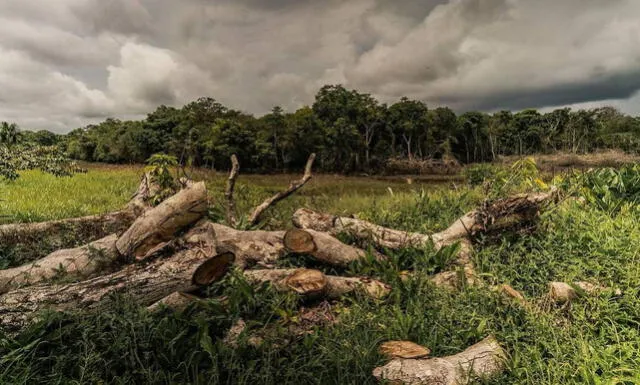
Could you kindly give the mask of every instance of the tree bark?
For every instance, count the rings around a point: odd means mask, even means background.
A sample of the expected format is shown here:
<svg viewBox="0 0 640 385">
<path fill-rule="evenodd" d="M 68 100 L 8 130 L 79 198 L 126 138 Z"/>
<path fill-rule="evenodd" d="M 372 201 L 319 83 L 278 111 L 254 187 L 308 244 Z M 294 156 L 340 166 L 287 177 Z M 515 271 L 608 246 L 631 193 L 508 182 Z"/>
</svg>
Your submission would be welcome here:
<svg viewBox="0 0 640 385">
<path fill-rule="evenodd" d="M 113 267 L 121 258 L 115 247 L 117 236 L 113 234 L 99 240 L 74 249 L 65 249 L 54 252 L 44 258 L 31 263 L 10 269 L 0 270 L 0 294 L 22 286 L 26 286 L 54 278 L 86 278 Z"/>
<path fill-rule="evenodd" d="M 208 207 L 207 191 L 204 182 L 190 183 L 183 189 L 154 208 L 147 211 L 134 222 L 131 226 L 116 242 L 117 249 L 123 256 L 132 256 L 139 260 L 146 258 L 173 239 L 175 235 L 200 219 L 206 214 Z"/>
<path fill-rule="evenodd" d="M 455 355 L 439 358 L 417 359 L 394 359 L 384 366 L 374 369 L 373 374 L 377 379 L 395 384 L 430 385 L 456 385 L 467 384 L 478 378 L 492 378 L 504 370 L 506 355 L 504 351 L 493 337 L 488 337 L 482 341 Z"/>
<path fill-rule="evenodd" d="M 209 284 L 220 278 L 233 261 L 232 253 L 216 254 L 215 233 L 211 225 L 204 223 L 192 229 L 180 239 L 181 249 L 172 255 L 147 263 L 134 264 L 114 273 L 71 284 L 42 285 L 14 290 L 0 296 L 0 328 L 8 332 L 18 331 L 34 318 L 40 311 L 47 309 L 62 311 L 77 309 L 88 310 L 100 309 L 108 305 L 113 295 L 122 293 L 130 296 L 141 305 L 150 305 L 175 292 L 188 292 Z"/>
<path fill-rule="evenodd" d="M 326 275 L 317 270 L 305 269 L 277 269 L 273 270 L 250 270 L 243 272 L 248 281 L 255 284 L 267 282 L 271 283 L 276 290 L 284 292 L 291 291 L 305 297 L 318 298 L 335 299 L 347 294 L 357 291 L 361 293 L 376 299 L 384 298 L 390 291 L 390 287 L 382 282 L 368 278 L 355 278 Z"/>
<path fill-rule="evenodd" d="M 234 196 L 234 192 L 236 180 L 238 176 L 240 166 L 236 155 L 234 153 L 231 157 L 232 168 L 228 177 L 225 190 L 225 196 L 227 200 L 226 213 L 226 217 L 227 223 L 231 226 L 235 227 L 237 223 L 236 213 L 236 209 Z"/>
</svg>

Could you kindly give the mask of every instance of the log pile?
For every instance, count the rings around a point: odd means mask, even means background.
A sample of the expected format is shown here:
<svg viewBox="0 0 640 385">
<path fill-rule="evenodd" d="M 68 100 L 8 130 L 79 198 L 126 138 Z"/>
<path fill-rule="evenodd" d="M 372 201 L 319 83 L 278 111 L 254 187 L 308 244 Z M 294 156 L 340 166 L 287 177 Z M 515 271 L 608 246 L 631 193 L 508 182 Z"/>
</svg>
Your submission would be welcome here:
<svg viewBox="0 0 640 385">
<path fill-rule="evenodd" d="M 384 250 L 431 245 L 437 249 L 459 243 L 459 254 L 451 269 L 432 277 L 433 285 L 454 289 L 466 284 L 481 284 L 471 261 L 472 243 L 476 235 L 504 230 L 534 219 L 541 207 L 553 198 L 553 193 L 528 194 L 488 203 L 464 215 L 445 230 L 434 234 L 421 234 L 386 228 L 360 219 L 334 216 L 305 209 L 298 210 L 292 218 L 296 228 L 284 231 L 243 230 L 236 228 L 238 223 L 257 224 L 268 208 L 297 191 L 311 179 L 311 169 L 315 157 L 312 153 L 301 179 L 291 183 L 287 189 L 269 198 L 252 210 L 245 220 L 238 220 L 233 193 L 240 165 L 234 156 L 226 188 L 226 224 L 214 223 L 206 218 L 209 206 L 208 194 L 204 183 L 186 182 L 181 190 L 154 208 L 146 204 L 153 187 L 145 175 L 135 196 L 123 211 L 92 218 L 70 219 L 63 223 L 117 223 L 116 228 L 106 226 L 111 232 L 80 247 L 61 249 L 29 264 L 0 271 L 0 332 L 16 333 L 38 318 L 43 310 L 68 311 L 78 309 L 85 311 L 104 309 L 120 294 L 125 294 L 152 312 L 168 309 L 179 312 L 201 299 L 192 293 L 222 278 L 229 269 L 237 269 L 251 285 L 269 285 L 278 291 L 292 293 L 306 300 L 335 300 L 345 295 L 358 294 L 380 301 L 393 289 L 383 282 L 367 277 L 346 277 L 326 274 L 316 269 L 280 269 L 275 266 L 286 256 L 306 255 L 325 265 L 341 269 L 368 258 L 385 260 Z M 451 384 L 464 383 L 471 378 L 495 375 L 503 368 L 504 351 L 494 339 L 489 338 L 454 356 L 439 358 L 425 358 L 429 351 L 408 342 L 389 344 L 385 348 L 393 361 L 373 372 L 377 378 L 397 383 Z M 13 232 L 35 237 L 44 232 L 54 232 L 58 222 L 45 224 L 14 226 Z M 358 240 L 371 242 L 376 248 L 370 252 L 342 242 L 335 237 L 345 232 Z M 0 238 L 5 234 L 0 226 Z"/>
</svg>

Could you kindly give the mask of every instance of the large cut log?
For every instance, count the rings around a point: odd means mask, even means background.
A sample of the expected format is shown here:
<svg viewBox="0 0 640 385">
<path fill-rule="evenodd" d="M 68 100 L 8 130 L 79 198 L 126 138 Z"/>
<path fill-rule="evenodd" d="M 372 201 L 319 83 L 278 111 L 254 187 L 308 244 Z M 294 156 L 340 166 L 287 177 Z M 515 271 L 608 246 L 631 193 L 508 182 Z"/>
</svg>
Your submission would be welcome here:
<svg viewBox="0 0 640 385">
<path fill-rule="evenodd" d="M 406 247 L 422 247 L 432 243 L 437 249 L 467 238 L 471 235 L 496 231 L 533 219 L 542 205 L 549 201 L 553 197 L 553 193 L 536 193 L 519 195 L 485 204 L 480 208 L 466 214 L 457 220 L 446 230 L 432 234 L 423 234 L 392 229 L 380 226 L 360 219 L 334 216 L 329 214 L 320 213 L 307 209 L 298 209 L 293 216 L 293 222 L 296 227 L 330 233 L 334 235 L 346 233 L 360 240 L 371 240 L 381 248 L 398 249 Z"/>
<path fill-rule="evenodd" d="M 336 238 L 326 233 L 313 230 L 290 229 L 286 232 L 283 239 L 284 244 L 287 250 L 296 253 L 312 255 L 316 260 L 335 266 L 347 266 L 351 263 L 365 259 L 367 255 L 364 250 L 339 242 Z M 377 259 L 384 259 L 384 256 L 376 253 Z"/>
<path fill-rule="evenodd" d="M 66 248 L 70 248 L 87 243 L 114 233 L 123 233 L 134 221 L 138 216 L 148 208 L 146 202 L 151 192 L 156 187 L 150 182 L 149 177 L 145 174 L 142 179 L 135 194 L 123 210 L 104 214 L 35 223 L 21 223 L 0 225 L 0 246 L 6 254 L 20 254 L 15 259 L 19 262 L 26 260 L 34 260 L 44 256 L 53 251 Z"/>
<path fill-rule="evenodd" d="M 131 226 L 116 242 L 117 249 L 122 255 L 133 256 L 139 260 L 146 258 L 159 248 L 172 240 L 175 235 L 200 219 L 206 214 L 208 207 L 207 189 L 203 182 L 189 184 L 183 189 L 154 208 L 147 211 L 134 222 Z"/>
<path fill-rule="evenodd" d="M 233 253 L 217 254 L 215 244 L 215 234 L 211 224 L 205 223 L 195 227 L 182 237 L 180 241 L 181 250 L 168 257 L 160 258 L 149 263 L 142 262 L 134 265 L 130 265 L 114 273 L 75 283 L 67 284 L 33 286 L 10 291 L 0 296 L 0 329 L 9 332 L 14 332 L 25 326 L 39 312 L 46 309 L 65 311 L 77 309 L 86 310 L 100 309 L 108 306 L 114 294 L 122 293 L 128 295 L 139 304 L 145 306 L 152 304 L 175 292 L 189 292 L 213 282 L 222 276 L 233 261 Z"/>
<path fill-rule="evenodd" d="M 456 385 L 467 384 L 478 378 L 487 379 L 500 374 L 504 369 L 504 363 L 506 355 L 504 351 L 493 337 L 488 337 L 482 341 L 455 355 L 439 358 L 415 359 L 394 359 L 384 366 L 374 369 L 373 374 L 379 380 L 395 384 L 430 385 Z"/>
<path fill-rule="evenodd" d="M 236 255 L 236 265 L 243 269 L 256 264 L 266 267 L 270 267 L 289 252 L 309 254 L 319 261 L 336 266 L 345 266 L 354 261 L 363 259 L 367 255 L 365 251 L 345 244 L 333 236 L 311 230 L 311 231 L 296 230 L 287 232 L 281 231 L 242 231 L 218 224 L 212 224 L 216 234 L 219 252 L 229 251 Z M 376 254 L 379 259 L 384 257 Z"/>
<path fill-rule="evenodd" d="M 345 277 L 326 275 L 317 270 L 307 269 L 277 269 L 273 270 L 249 270 L 244 272 L 244 275 L 250 283 L 261 283 L 268 282 L 272 284 L 275 289 L 283 292 L 291 291 L 305 297 L 333 299 L 338 298 L 346 294 L 354 292 L 359 292 L 373 298 L 379 299 L 385 297 L 390 291 L 390 287 L 382 282 L 368 278 Z"/>
<path fill-rule="evenodd" d="M 120 258 L 115 246 L 117 235 L 113 234 L 78 248 L 58 250 L 43 258 L 31 263 L 10 269 L 0 270 L 0 294 L 19 287 L 33 284 L 54 278 L 74 279 L 87 278 L 97 273 L 105 271 L 117 264 Z"/>
</svg>

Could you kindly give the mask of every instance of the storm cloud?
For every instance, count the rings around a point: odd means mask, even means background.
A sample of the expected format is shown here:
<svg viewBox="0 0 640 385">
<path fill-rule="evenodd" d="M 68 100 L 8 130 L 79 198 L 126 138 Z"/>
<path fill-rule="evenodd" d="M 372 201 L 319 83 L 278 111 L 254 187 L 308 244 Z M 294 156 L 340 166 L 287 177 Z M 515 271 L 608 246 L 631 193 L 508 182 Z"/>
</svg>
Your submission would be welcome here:
<svg viewBox="0 0 640 385">
<path fill-rule="evenodd" d="M 8 0 L 0 3 L 0 120 L 16 121 L 21 127 L 62 132 L 109 117 L 134 118 L 150 112 L 159 104 L 180 105 L 201 96 L 210 96 L 231 107 L 260 115 L 278 104 L 290 111 L 311 101 L 321 85 L 339 83 L 372 94 L 387 103 L 404 96 L 423 100 L 430 106 L 448 105 L 459 111 L 478 109 L 487 111 L 560 106 L 592 107 L 605 104 L 617 106 L 627 113 L 640 114 L 640 2 L 633 0 L 272 0 L 59 0 L 54 3 L 40 0 Z"/>
</svg>

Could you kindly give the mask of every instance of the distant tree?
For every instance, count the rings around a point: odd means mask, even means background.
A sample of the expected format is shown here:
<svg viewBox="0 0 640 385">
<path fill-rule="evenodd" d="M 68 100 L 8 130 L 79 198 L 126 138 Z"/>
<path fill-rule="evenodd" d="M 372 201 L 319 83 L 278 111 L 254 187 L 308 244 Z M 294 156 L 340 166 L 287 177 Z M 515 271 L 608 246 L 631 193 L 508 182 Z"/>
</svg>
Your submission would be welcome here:
<svg viewBox="0 0 640 385">
<path fill-rule="evenodd" d="M 10 123 L 3 121 L 0 125 L 0 142 L 5 145 L 10 146 L 14 145 L 18 143 L 20 134 L 18 126 L 14 123 Z"/>
</svg>

